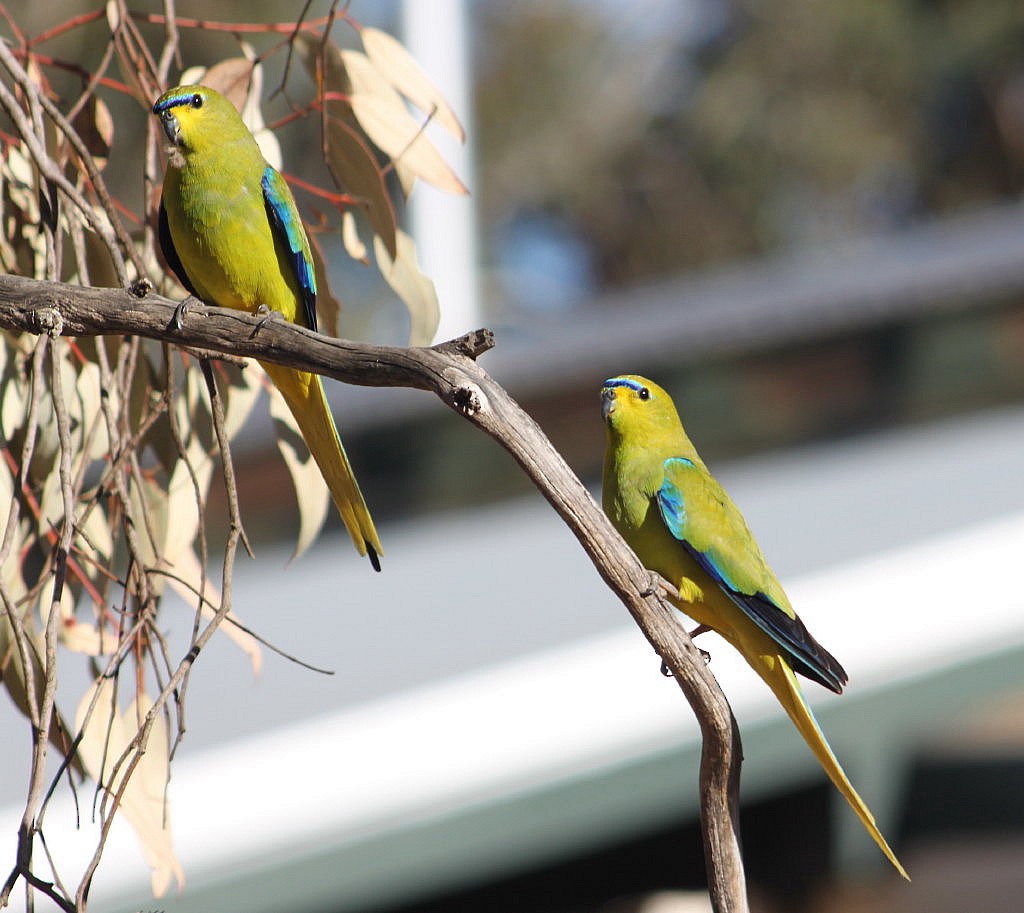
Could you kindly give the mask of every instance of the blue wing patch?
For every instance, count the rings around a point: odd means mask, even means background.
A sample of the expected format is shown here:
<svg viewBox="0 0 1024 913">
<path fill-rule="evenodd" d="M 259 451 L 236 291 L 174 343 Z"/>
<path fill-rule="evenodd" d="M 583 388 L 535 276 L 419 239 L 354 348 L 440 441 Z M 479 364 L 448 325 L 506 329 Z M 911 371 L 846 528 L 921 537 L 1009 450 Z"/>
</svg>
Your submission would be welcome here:
<svg viewBox="0 0 1024 913">
<path fill-rule="evenodd" d="M 701 569 L 717 584 L 721 591 L 785 652 L 795 671 L 837 693 L 841 693 L 848 680 L 846 672 L 836 659 L 814 639 L 799 617 L 787 614 L 763 592 L 744 593 L 731 578 L 724 565 L 727 556 L 717 555 L 712 551 L 701 551 L 692 544 L 692 524 L 700 519 L 688 516 L 682 489 L 672 482 L 672 470 L 685 472 L 696 468 L 692 460 L 676 457 L 665 460 L 665 477 L 656 495 L 659 512 L 668 530 Z"/>
<path fill-rule="evenodd" d="M 268 165 L 263 174 L 261 182 L 267 213 L 274 231 L 278 238 L 286 243 L 290 254 L 289 258 L 295 278 L 300 288 L 306 328 L 317 331 L 316 308 L 316 280 L 312 262 L 308 250 L 308 244 L 291 195 L 284 180 L 278 172 Z"/>
<path fill-rule="evenodd" d="M 713 554 L 697 551 L 690 543 L 686 532 L 687 522 L 687 514 L 683 494 L 680 488 L 670 481 L 672 469 L 692 470 L 696 466 L 691 460 L 680 457 L 665 459 L 666 476 L 657 494 L 659 508 L 662 518 L 672 535 L 682 543 L 702 568 L 717 582 L 731 592 L 740 593 L 740 589 L 730 577 L 728 571 L 718 562 Z"/>
<path fill-rule="evenodd" d="M 660 512 L 663 520 L 673 536 L 681 541 L 685 539 L 686 512 L 684 500 L 681 490 L 669 481 L 667 472 L 666 477 L 656 495 Z M 682 467 L 694 467 L 692 461 L 682 458 L 670 458 L 665 461 L 666 470 L 670 469 L 672 465 L 678 465 Z"/>
</svg>

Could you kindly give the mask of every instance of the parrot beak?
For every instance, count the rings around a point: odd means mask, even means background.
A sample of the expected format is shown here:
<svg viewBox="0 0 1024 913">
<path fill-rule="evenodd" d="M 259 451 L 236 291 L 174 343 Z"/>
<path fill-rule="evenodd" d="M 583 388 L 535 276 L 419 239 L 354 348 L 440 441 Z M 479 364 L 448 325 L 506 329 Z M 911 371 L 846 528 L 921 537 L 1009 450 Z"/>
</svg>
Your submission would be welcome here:
<svg viewBox="0 0 1024 913">
<path fill-rule="evenodd" d="M 162 127 L 170 143 L 176 147 L 179 143 L 179 131 L 177 119 L 171 110 L 162 110 L 159 115 Z"/>
<path fill-rule="evenodd" d="M 601 411 L 602 419 L 607 422 L 614 409 L 615 403 L 615 390 L 609 387 L 604 387 L 601 392 Z"/>
</svg>

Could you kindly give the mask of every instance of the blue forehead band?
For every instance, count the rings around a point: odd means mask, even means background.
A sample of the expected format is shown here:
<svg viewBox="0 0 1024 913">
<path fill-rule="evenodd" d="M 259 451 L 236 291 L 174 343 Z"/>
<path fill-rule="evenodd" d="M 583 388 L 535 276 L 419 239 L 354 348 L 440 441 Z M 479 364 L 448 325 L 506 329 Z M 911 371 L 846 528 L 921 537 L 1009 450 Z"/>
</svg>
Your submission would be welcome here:
<svg viewBox="0 0 1024 913">
<path fill-rule="evenodd" d="M 152 110 L 153 114 L 159 114 L 166 110 L 182 106 L 190 105 L 194 96 L 198 94 L 194 86 L 189 91 L 181 92 L 163 99 L 153 105 Z"/>
<path fill-rule="evenodd" d="M 604 389 L 619 387 L 625 387 L 638 392 L 643 388 L 643 384 L 631 379 L 618 377 L 606 380 L 603 385 Z"/>
</svg>

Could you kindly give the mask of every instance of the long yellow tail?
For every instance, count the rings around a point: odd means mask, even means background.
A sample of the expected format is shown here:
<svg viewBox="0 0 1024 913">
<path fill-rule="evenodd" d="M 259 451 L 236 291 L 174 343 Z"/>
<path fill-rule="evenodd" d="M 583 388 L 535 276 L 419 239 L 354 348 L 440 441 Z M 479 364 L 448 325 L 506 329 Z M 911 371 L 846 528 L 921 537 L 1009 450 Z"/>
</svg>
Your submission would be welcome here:
<svg viewBox="0 0 1024 913">
<path fill-rule="evenodd" d="M 770 688 L 817 759 L 830 780 L 847 801 L 867 831 L 890 862 L 905 879 L 910 880 L 908 875 L 876 825 L 874 817 L 849 780 L 827 742 L 803 695 L 795 674 L 789 665 L 779 657 L 773 657 L 776 661 L 769 664 L 758 655 L 751 665 Z M 750 660 L 750 654 L 742 651 L 746 657 Z"/>
<path fill-rule="evenodd" d="M 360 555 L 368 555 L 375 570 L 380 570 L 378 556 L 383 554 L 378 535 L 338 434 L 332 415 L 327 405 L 319 376 L 298 371 L 270 363 L 260 362 L 268 375 L 282 394 L 298 425 L 304 439 L 326 482 L 340 516 Z"/>
</svg>

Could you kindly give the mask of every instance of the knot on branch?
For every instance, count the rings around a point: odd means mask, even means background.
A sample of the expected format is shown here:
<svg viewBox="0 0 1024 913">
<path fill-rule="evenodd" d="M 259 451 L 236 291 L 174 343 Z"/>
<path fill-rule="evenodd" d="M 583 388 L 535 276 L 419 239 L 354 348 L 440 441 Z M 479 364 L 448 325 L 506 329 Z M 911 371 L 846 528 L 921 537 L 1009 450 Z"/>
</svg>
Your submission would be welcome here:
<svg viewBox="0 0 1024 913">
<path fill-rule="evenodd" d="M 127 290 L 128 294 L 134 298 L 141 299 L 145 298 L 148 294 L 154 290 L 153 284 L 147 277 L 141 277 L 128 285 Z"/>
<path fill-rule="evenodd" d="M 451 396 L 451 402 L 455 409 L 465 416 L 473 416 L 483 408 L 485 400 L 481 390 L 475 384 L 463 383 L 455 388 Z"/>
<path fill-rule="evenodd" d="M 31 320 L 32 332 L 39 334 L 45 333 L 53 338 L 59 337 L 63 333 L 64 325 L 64 318 L 56 308 L 50 306 L 36 307 L 31 312 Z"/>
</svg>

